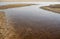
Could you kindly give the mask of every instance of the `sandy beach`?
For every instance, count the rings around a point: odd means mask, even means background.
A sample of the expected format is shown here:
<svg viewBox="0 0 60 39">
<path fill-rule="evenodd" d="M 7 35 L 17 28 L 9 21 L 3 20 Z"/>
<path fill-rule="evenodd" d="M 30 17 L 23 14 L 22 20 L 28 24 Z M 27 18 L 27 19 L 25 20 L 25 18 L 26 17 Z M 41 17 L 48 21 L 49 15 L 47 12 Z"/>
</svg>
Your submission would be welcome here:
<svg viewBox="0 0 60 39">
<path fill-rule="evenodd" d="M 10 4 L 6 5 L 0 6 L 0 9 L 5 9 L 12 8 L 21 7 L 33 5 L 35 4 Z"/>
<path fill-rule="evenodd" d="M 50 11 L 58 13 L 60 13 L 60 7 L 56 7 L 56 5 L 54 9 L 54 7 L 47 6 L 44 6 L 40 7 L 40 8 Z"/>
</svg>

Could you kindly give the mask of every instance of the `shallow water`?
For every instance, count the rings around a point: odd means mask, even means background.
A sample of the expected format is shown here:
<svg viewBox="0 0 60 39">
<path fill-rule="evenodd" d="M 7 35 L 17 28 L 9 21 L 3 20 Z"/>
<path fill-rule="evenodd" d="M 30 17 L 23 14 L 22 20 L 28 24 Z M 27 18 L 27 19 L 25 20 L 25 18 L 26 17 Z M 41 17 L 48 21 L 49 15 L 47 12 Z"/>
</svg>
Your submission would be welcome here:
<svg viewBox="0 0 60 39">
<path fill-rule="evenodd" d="M 34 38 L 39 39 L 60 39 L 60 14 L 48 11 L 38 8 L 41 6 L 44 6 L 42 5 L 33 5 L 31 6 L 21 7 L 17 8 L 13 8 L 4 10 L 8 18 L 9 19 L 15 23 L 15 26 L 14 26 L 17 32 L 18 34 L 19 32 L 19 36 L 23 39 L 36 39 Z M 30 34 L 29 35 L 29 33 L 30 33 Z"/>
</svg>

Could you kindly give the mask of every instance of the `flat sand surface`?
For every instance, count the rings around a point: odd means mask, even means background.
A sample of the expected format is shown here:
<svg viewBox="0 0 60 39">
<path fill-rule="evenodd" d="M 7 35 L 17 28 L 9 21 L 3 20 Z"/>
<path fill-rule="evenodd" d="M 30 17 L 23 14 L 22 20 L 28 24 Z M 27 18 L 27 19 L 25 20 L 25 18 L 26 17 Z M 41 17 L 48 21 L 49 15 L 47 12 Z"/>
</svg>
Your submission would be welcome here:
<svg viewBox="0 0 60 39">
<path fill-rule="evenodd" d="M 59 13 L 60 13 L 60 8 L 52 8 L 48 6 L 42 6 L 44 7 L 40 7 L 43 9 L 54 12 Z"/>
<path fill-rule="evenodd" d="M 0 6 L 0 9 L 5 9 L 12 8 L 21 7 L 33 5 L 35 4 L 10 4 L 6 5 Z"/>
<path fill-rule="evenodd" d="M 0 39 L 18 39 L 17 34 L 15 31 L 15 30 L 12 24 L 10 24 L 9 20 L 7 23 L 8 18 L 6 18 L 6 13 L 1 11 L 0 12 Z"/>
</svg>

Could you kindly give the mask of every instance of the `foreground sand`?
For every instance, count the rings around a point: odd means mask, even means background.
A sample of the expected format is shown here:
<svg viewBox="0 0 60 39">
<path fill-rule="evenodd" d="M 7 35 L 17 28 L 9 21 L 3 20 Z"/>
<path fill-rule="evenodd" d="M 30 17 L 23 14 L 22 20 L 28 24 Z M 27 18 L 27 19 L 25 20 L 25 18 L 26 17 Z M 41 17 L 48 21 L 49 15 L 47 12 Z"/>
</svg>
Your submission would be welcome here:
<svg viewBox="0 0 60 39">
<path fill-rule="evenodd" d="M 7 21 L 6 16 L 4 12 L 0 12 L 0 39 L 18 39 L 18 37 L 16 36 L 18 36 L 16 32 L 15 33 L 15 29 L 14 29 L 12 24 L 8 22 Z"/>
<path fill-rule="evenodd" d="M 60 13 L 60 8 L 56 7 L 58 8 L 55 7 L 55 8 L 48 6 L 44 6 L 40 7 L 40 8 L 50 11 L 58 13 Z"/>
<path fill-rule="evenodd" d="M 6 9 L 10 8 L 21 7 L 33 5 L 35 4 L 10 4 L 6 5 L 0 6 L 0 9 Z"/>
</svg>

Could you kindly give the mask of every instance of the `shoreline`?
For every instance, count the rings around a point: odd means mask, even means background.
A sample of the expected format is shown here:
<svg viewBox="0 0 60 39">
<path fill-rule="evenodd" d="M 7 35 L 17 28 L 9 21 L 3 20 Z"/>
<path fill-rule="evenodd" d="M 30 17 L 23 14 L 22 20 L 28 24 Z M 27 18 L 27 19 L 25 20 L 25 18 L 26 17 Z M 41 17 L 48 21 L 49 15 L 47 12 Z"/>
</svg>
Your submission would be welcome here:
<svg viewBox="0 0 60 39">
<path fill-rule="evenodd" d="M 60 13 L 60 8 L 53 7 L 55 8 L 48 6 L 43 6 L 39 8 L 50 11 L 57 13 Z"/>
<path fill-rule="evenodd" d="M 11 8 L 22 7 L 27 6 L 34 5 L 36 4 L 8 4 L 6 5 L 0 6 L 0 8 L 1 10 Z"/>
</svg>

